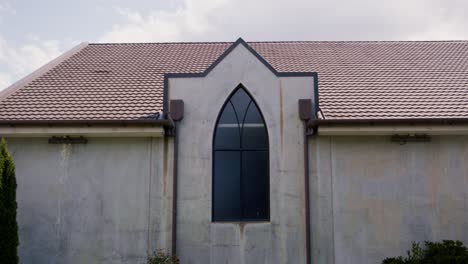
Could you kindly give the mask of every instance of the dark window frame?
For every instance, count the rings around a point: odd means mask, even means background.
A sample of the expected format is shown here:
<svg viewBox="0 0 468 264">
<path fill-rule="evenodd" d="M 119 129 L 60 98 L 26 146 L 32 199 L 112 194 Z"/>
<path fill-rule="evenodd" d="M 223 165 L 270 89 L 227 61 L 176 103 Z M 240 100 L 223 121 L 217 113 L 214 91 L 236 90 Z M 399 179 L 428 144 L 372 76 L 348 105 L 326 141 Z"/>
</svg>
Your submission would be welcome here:
<svg viewBox="0 0 468 264">
<path fill-rule="evenodd" d="M 270 199 L 270 147 L 269 137 L 270 138 L 267 124 L 263 114 L 254 98 L 241 82 L 232 92 L 231 92 L 222 106 L 218 114 L 213 131 L 214 131 L 212 141 L 212 186 L 211 217 L 211 221 L 215 223 L 244 222 L 270 222 L 270 212 L 271 208 Z M 242 155 L 243 151 L 267 151 L 267 196 L 267 204 L 266 217 L 259 219 L 245 218 L 241 215 L 239 218 L 225 219 L 215 219 L 215 162 L 216 164 L 215 155 L 216 151 L 237 151 L 240 153 L 242 161 Z M 219 122 L 227 104 L 231 103 L 231 99 L 233 96 L 241 88 L 250 98 L 252 103 L 256 106 L 265 126 L 265 131 L 267 139 L 267 148 L 242 148 L 242 139 L 239 148 L 216 148 L 215 145 L 216 135 Z M 240 177 L 241 209 L 242 213 L 242 176 L 243 166 L 241 161 L 240 166 L 241 175 Z M 243 125 L 245 121 L 245 116 L 244 118 L 239 125 Z M 242 137 L 241 132 L 238 136 Z"/>
</svg>

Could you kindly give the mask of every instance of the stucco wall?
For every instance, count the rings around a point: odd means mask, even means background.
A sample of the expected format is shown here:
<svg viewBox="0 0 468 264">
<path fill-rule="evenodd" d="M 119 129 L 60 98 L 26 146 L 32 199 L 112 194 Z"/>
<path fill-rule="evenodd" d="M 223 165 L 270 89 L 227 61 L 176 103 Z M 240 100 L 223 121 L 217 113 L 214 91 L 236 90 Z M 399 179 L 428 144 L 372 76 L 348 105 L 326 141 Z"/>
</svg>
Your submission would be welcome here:
<svg viewBox="0 0 468 264">
<path fill-rule="evenodd" d="M 278 77 L 273 73 L 243 46 L 239 45 L 204 78 L 178 78 L 170 80 L 169 95 L 171 99 L 183 99 L 185 103 L 185 117 L 180 123 L 179 131 L 180 139 L 179 159 L 178 218 L 177 252 L 184 264 L 197 263 L 205 264 L 212 263 L 305 263 L 304 175 L 303 150 L 303 127 L 298 115 L 298 99 L 313 98 L 313 77 Z M 212 144 L 215 122 L 223 104 L 232 92 L 241 82 L 258 105 L 264 116 L 269 135 L 270 153 L 270 221 L 258 223 L 215 223 L 211 221 L 212 185 Z"/>
<path fill-rule="evenodd" d="M 171 176 L 172 145 L 170 139 L 156 138 L 110 138 L 104 139 L 90 138 L 88 144 L 80 145 L 53 145 L 47 143 L 47 138 L 26 139 L 10 138 L 7 143 L 15 161 L 18 184 L 17 194 L 20 243 L 19 252 L 21 263 L 145 263 L 148 250 L 170 247 L 172 180 Z"/>
<path fill-rule="evenodd" d="M 434 136 L 429 143 L 409 143 L 405 145 L 390 142 L 389 137 L 379 137 L 316 137 L 309 140 L 311 151 L 311 198 L 312 254 L 315 263 L 373 263 L 379 263 L 386 257 L 405 254 L 412 241 L 458 239 L 468 244 L 468 136 Z"/>
</svg>

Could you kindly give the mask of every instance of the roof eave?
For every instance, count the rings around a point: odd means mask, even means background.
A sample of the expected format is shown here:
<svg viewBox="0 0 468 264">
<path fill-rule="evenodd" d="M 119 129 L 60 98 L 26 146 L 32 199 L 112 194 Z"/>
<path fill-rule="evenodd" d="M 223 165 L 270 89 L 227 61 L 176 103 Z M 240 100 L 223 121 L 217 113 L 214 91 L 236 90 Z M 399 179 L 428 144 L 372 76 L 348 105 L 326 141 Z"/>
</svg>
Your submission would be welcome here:
<svg viewBox="0 0 468 264">
<path fill-rule="evenodd" d="M 141 119 L 137 119 L 135 120 L 0 120 L 0 126 L 162 126 L 172 128 L 173 124 L 172 120 L 168 119 L 159 119 L 155 120 Z"/>
<path fill-rule="evenodd" d="M 29 138 L 59 136 L 73 136 L 96 137 L 162 137 L 166 135 L 171 135 L 171 131 L 174 126 L 173 120 L 169 119 L 161 119 L 157 120 L 10 120 L 0 120 L 0 137 L 15 138 Z"/>
<path fill-rule="evenodd" d="M 308 123 L 308 128 L 312 130 L 314 135 L 381 135 L 404 134 L 420 134 L 443 135 L 468 135 L 468 118 L 408 118 L 406 119 L 321 119 L 310 120 Z"/>
<path fill-rule="evenodd" d="M 468 118 L 397 118 L 395 119 L 313 119 L 308 122 L 308 127 L 312 128 L 323 125 L 400 125 L 402 124 L 407 125 L 436 124 L 441 125 L 468 124 Z"/>
</svg>

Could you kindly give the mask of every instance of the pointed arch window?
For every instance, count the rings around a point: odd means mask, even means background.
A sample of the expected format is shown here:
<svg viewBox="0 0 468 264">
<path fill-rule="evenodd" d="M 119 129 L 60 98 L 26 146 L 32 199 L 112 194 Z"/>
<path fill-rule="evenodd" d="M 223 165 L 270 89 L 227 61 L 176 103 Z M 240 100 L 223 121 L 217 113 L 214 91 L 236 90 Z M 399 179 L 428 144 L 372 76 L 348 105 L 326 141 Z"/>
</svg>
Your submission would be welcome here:
<svg viewBox="0 0 468 264">
<path fill-rule="evenodd" d="M 218 118 L 215 130 L 213 144 L 213 194 L 212 217 L 213 221 L 264 221 L 269 219 L 269 147 L 267 130 L 264 119 L 257 105 L 243 87 L 240 85 L 234 92 L 224 105 Z"/>
</svg>

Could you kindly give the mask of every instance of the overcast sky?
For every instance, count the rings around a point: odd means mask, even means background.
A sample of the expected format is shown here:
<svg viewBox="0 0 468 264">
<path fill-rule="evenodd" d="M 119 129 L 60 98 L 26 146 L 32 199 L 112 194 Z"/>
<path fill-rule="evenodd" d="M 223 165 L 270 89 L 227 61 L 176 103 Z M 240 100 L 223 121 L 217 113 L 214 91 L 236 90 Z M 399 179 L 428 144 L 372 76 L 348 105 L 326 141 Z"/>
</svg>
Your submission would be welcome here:
<svg viewBox="0 0 468 264">
<path fill-rule="evenodd" d="M 233 41 L 242 36 L 246 41 L 261 40 L 451 40 L 468 39 L 468 0 L 329 0 L 323 1 L 309 0 L 124 0 L 0 0 L 0 90 L 21 78 L 80 42 L 157 42 L 180 41 Z"/>
</svg>

